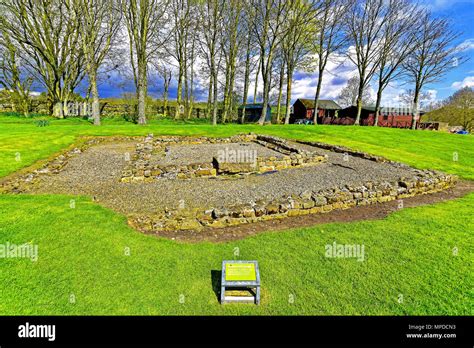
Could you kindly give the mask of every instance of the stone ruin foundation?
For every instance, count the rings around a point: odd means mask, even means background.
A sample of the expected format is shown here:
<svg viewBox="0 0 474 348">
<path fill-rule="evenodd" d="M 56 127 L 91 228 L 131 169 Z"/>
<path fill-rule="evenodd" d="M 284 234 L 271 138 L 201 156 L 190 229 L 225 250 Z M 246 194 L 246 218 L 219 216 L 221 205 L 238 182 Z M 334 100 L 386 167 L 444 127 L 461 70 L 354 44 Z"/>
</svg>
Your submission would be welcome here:
<svg viewBox="0 0 474 348">
<path fill-rule="evenodd" d="M 325 156 L 299 149 L 278 138 L 269 136 L 251 134 L 245 135 L 238 135 L 226 138 L 190 137 L 161 137 L 155 138 L 151 133 L 141 142 L 137 143 L 135 153 L 126 169 L 122 173 L 121 182 L 149 182 L 155 179 L 168 178 L 188 179 L 196 177 L 213 177 L 228 174 L 233 175 L 259 173 L 286 169 L 294 167 L 315 165 L 328 160 Z M 223 146 L 222 156 L 216 156 L 206 161 L 195 161 L 191 163 L 172 164 L 160 163 L 159 158 L 165 157 L 172 146 L 198 145 L 211 144 Z M 267 156 L 253 156 L 252 151 L 243 148 L 250 143 L 259 145 L 265 148 L 273 150 L 274 154 Z M 226 145 L 240 145 L 240 149 L 232 149 L 228 152 Z M 255 154 L 258 150 L 253 150 Z"/>
<path fill-rule="evenodd" d="M 52 159 L 32 169 L 27 168 L 0 181 L 0 191 L 8 193 L 70 193 L 68 186 L 64 189 L 54 189 L 47 185 L 56 181 L 63 176 L 67 179 L 71 164 L 81 159 L 90 149 L 106 144 L 125 142 L 135 144 L 135 148 L 116 175 L 106 181 L 109 188 L 116 188 L 118 193 L 136 188 L 164 186 L 164 191 L 152 191 L 156 194 L 167 195 L 166 186 L 168 182 L 179 190 L 178 182 L 197 182 L 211 189 L 216 180 L 230 182 L 237 180 L 242 185 L 255 176 L 267 177 L 271 173 L 287 173 L 297 178 L 301 170 L 318 180 L 319 171 L 329 165 L 336 174 L 339 167 L 344 173 L 351 172 L 343 162 L 334 161 L 333 157 L 343 155 L 366 164 L 368 168 L 382 165 L 385 172 L 402 172 L 404 176 L 387 178 L 382 176 L 365 175 L 366 180 L 362 182 L 349 181 L 335 185 L 320 185 L 318 189 L 302 190 L 296 184 L 294 190 L 286 180 L 285 193 L 278 194 L 278 187 L 271 197 L 263 195 L 256 198 L 236 197 L 235 202 L 218 203 L 215 199 L 197 206 L 183 207 L 160 205 L 149 207 L 148 197 L 138 197 L 146 211 L 142 212 L 121 207 L 117 209 L 106 195 L 98 197 L 98 201 L 126 215 L 130 225 L 141 231 L 152 232 L 171 230 L 191 230 L 198 231 L 205 228 L 218 228 L 273 219 L 327 212 L 337 209 L 347 209 L 353 207 L 381 203 L 444 190 L 455 185 L 458 177 L 437 171 L 415 169 L 404 164 L 344 147 L 317 142 L 291 141 L 267 135 L 240 134 L 226 138 L 164 136 L 128 137 L 104 137 L 86 138 Z M 224 149 L 236 150 L 243 149 L 255 155 L 250 160 L 238 161 Z M 95 191 L 81 188 L 72 194 L 96 195 Z M 128 193 L 120 197 L 126 201 Z M 93 174 L 95 168 L 88 168 Z"/>
</svg>

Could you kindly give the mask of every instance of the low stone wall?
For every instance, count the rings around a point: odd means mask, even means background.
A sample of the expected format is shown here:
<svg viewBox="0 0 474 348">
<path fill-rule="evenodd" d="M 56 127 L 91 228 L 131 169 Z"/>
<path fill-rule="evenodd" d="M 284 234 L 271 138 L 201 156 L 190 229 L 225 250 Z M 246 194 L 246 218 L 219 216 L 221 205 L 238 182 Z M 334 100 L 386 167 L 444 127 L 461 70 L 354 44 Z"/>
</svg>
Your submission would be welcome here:
<svg viewBox="0 0 474 348">
<path fill-rule="evenodd" d="M 292 146 L 282 139 L 274 137 L 251 134 L 241 134 L 225 138 L 191 137 L 164 137 L 154 138 L 152 134 L 148 135 L 143 142 L 137 144 L 136 151 L 127 167 L 123 170 L 121 181 L 126 183 L 143 182 L 149 182 L 159 178 L 186 179 L 197 177 L 214 177 L 221 174 L 260 173 L 285 169 L 297 166 L 313 165 L 326 161 L 327 157 L 314 153 L 300 150 Z M 255 163 L 247 162 L 219 162 L 215 157 L 213 162 L 205 163 L 194 163 L 183 165 L 153 165 L 150 161 L 152 155 L 165 154 L 167 147 L 175 145 L 220 144 L 239 143 L 243 142 L 254 142 L 280 153 L 285 154 L 281 157 L 272 156 L 268 157 L 258 156 Z"/>
<path fill-rule="evenodd" d="M 206 227 L 221 228 L 241 224 L 280 218 L 327 212 L 337 209 L 347 209 L 352 207 L 385 202 L 411 197 L 420 194 L 434 193 L 454 186 L 457 180 L 456 176 L 435 171 L 414 169 L 414 176 L 410 178 L 402 178 L 395 182 L 369 182 L 357 187 L 346 186 L 334 188 L 330 190 L 313 192 L 305 192 L 299 195 L 294 195 L 273 200 L 263 200 L 225 207 L 218 207 L 201 210 L 197 209 L 184 211 L 185 210 L 166 211 L 153 216 L 134 216 L 129 219 L 129 223 L 137 229 L 147 232 L 163 230 L 200 230 Z"/>
<path fill-rule="evenodd" d="M 344 153 L 352 156 L 361 158 L 377 162 L 386 163 L 397 163 L 380 156 L 373 155 L 359 151 L 353 150 L 349 148 L 342 146 L 337 145 L 333 145 L 325 143 L 298 140 L 295 142 L 299 143 L 314 146 L 323 149 L 339 153 Z M 403 166 L 409 167 L 406 165 Z"/>
<path fill-rule="evenodd" d="M 195 163 L 183 165 L 154 165 L 149 162 L 153 154 L 165 154 L 167 147 L 175 145 L 221 144 L 243 142 L 249 142 L 256 139 L 256 135 L 252 134 L 242 134 L 231 137 L 225 138 L 191 137 L 154 137 L 153 134 L 149 134 L 142 143 L 138 143 L 136 147 L 136 151 L 127 167 L 123 170 L 121 181 L 126 183 L 135 182 L 150 182 L 157 178 L 186 179 L 196 177 L 203 177 L 216 176 L 217 172 L 212 162 L 206 163 Z"/>
<path fill-rule="evenodd" d="M 179 165 L 181 166 L 173 165 L 156 165 L 144 164 L 141 162 L 135 162 L 133 169 L 125 169 L 122 173 L 122 177 L 121 181 L 125 183 L 136 182 L 150 182 L 157 178 L 180 179 L 184 179 L 196 177 L 203 177 L 216 176 L 217 172 L 211 163 L 199 163 L 188 165 Z"/>
<path fill-rule="evenodd" d="M 199 230 L 206 227 L 223 227 L 285 217 L 328 212 L 335 209 L 346 209 L 351 207 L 386 202 L 413 196 L 441 191 L 455 185 L 458 177 L 437 171 L 414 169 L 404 164 L 337 146 L 310 142 L 310 145 L 324 147 L 332 151 L 342 152 L 379 162 L 384 162 L 395 167 L 400 166 L 410 168 L 412 174 L 408 177 L 402 177 L 395 181 L 367 182 L 360 186 L 346 185 L 328 190 L 309 192 L 271 199 L 264 199 L 254 202 L 225 206 L 206 207 L 198 209 L 165 210 L 151 216 L 135 215 L 129 217 L 129 223 L 138 229 L 144 231 L 171 230 Z M 6 193 L 22 193 L 27 185 L 34 185 L 37 178 L 42 175 L 53 175 L 59 173 L 71 157 L 78 155 L 91 146 L 106 142 L 144 140 L 137 145 L 138 152 L 134 154 L 136 162 L 142 161 L 140 166 L 149 160 L 155 149 L 155 142 L 168 144 L 182 140 L 189 142 L 206 141 L 224 142 L 243 141 L 247 136 L 216 139 L 212 138 L 155 138 L 150 135 L 146 137 L 103 137 L 85 138 L 48 161 L 44 161 L 24 169 L 0 180 L 0 191 Z M 193 171 L 208 170 L 207 174 L 212 175 L 215 168 L 203 163 L 201 167 L 191 167 Z M 292 151 L 291 147 L 285 149 L 291 152 L 286 159 L 292 161 L 292 156 L 303 155 Z M 279 166 L 272 158 L 273 163 L 265 163 L 269 165 Z M 249 135 L 250 139 L 259 140 L 255 135 Z M 272 144 L 279 146 L 285 142 L 278 144 L 278 139 Z"/>
<path fill-rule="evenodd" d="M 80 154 L 88 148 L 102 143 L 120 141 L 137 141 L 141 138 L 136 137 L 122 136 L 109 136 L 105 137 L 86 137 L 81 139 L 81 140 L 62 152 L 51 160 L 44 161 L 32 166 L 23 169 L 4 178 L 0 179 L 0 193 L 20 193 L 24 192 L 23 186 L 34 184 L 37 177 L 41 175 L 53 175 L 59 173 L 68 162 L 68 160 L 72 157 Z"/>
<path fill-rule="evenodd" d="M 283 139 L 277 137 L 265 135 L 258 135 L 256 142 L 275 151 L 285 154 L 285 158 L 287 161 L 285 169 L 294 166 L 303 166 L 326 161 L 328 157 L 320 155 L 316 152 L 311 152 L 300 149 L 293 146 L 287 141 Z"/>
</svg>

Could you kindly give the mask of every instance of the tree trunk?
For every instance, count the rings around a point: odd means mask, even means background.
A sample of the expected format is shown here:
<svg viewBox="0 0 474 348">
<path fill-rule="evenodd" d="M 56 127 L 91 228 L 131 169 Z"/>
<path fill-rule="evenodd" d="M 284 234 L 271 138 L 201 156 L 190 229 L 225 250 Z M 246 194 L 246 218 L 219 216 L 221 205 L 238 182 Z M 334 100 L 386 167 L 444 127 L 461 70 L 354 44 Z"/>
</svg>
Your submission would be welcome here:
<svg viewBox="0 0 474 348">
<path fill-rule="evenodd" d="M 213 73 L 213 82 L 214 80 L 213 89 L 213 119 L 212 123 L 213 125 L 217 125 L 217 96 L 218 92 L 217 85 L 217 80 L 215 70 Z"/>
<path fill-rule="evenodd" d="M 57 116 L 55 114 L 55 105 L 54 101 L 51 100 L 49 96 L 48 97 L 48 107 L 49 115 L 51 116 L 55 116 L 53 117 Z"/>
<path fill-rule="evenodd" d="M 165 117 L 167 116 L 168 100 L 168 93 L 169 85 L 166 81 L 166 78 L 165 81 L 163 96 L 163 113 Z"/>
<path fill-rule="evenodd" d="M 194 106 L 194 42 L 193 40 L 192 49 L 191 59 L 190 78 L 190 88 L 188 111 L 188 119 L 192 117 L 193 110 Z"/>
<path fill-rule="evenodd" d="M 280 122 L 281 107 L 281 103 L 283 87 L 284 74 L 285 64 L 282 62 L 280 73 L 279 90 L 277 105 L 277 124 L 281 123 Z"/>
<path fill-rule="evenodd" d="M 189 84 L 188 70 L 187 66 L 187 62 L 185 63 L 184 76 L 184 96 L 185 114 L 185 118 L 188 118 L 189 114 L 189 101 L 190 97 Z"/>
<path fill-rule="evenodd" d="M 178 119 L 180 115 L 180 108 L 182 101 L 182 92 L 183 88 L 182 84 L 183 77 L 183 73 L 181 63 L 180 65 L 178 75 L 177 97 L 175 112 L 175 119 Z"/>
<path fill-rule="evenodd" d="M 230 73 L 230 66 L 226 66 L 225 81 L 224 91 L 223 106 L 223 113 L 221 123 L 225 124 L 227 120 L 228 105 L 229 99 L 228 101 L 229 95 Z"/>
<path fill-rule="evenodd" d="M 255 104 L 257 100 L 257 95 L 258 79 L 261 67 L 261 60 L 259 57 L 259 62 L 257 70 L 255 77 L 255 83 L 254 90 L 253 103 Z"/>
<path fill-rule="evenodd" d="M 375 115 L 374 126 L 378 126 L 378 122 L 380 114 L 380 107 L 382 95 L 383 89 L 381 85 L 379 85 L 377 93 L 377 97 L 375 109 Z"/>
<path fill-rule="evenodd" d="M 355 125 L 360 125 L 360 121 L 362 108 L 362 101 L 361 97 L 358 97 L 357 100 L 357 111 L 356 118 L 354 124 Z"/>
<path fill-rule="evenodd" d="M 318 79 L 315 96 L 314 103 L 313 117 L 314 125 L 317 125 L 318 123 L 318 111 L 320 91 L 321 91 L 322 79 L 323 71 L 321 70 L 319 70 Z"/>
<path fill-rule="evenodd" d="M 138 124 L 142 125 L 147 123 L 145 111 L 146 111 L 146 105 L 147 83 L 147 79 L 146 62 L 140 62 L 138 69 L 138 89 L 137 93 L 138 103 Z"/>
<path fill-rule="evenodd" d="M 287 82 L 286 109 L 285 121 L 285 125 L 289 124 L 290 116 L 290 109 L 291 97 L 292 79 L 293 71 L 292 73 L 292 68 L 289 67 L 288 69 L 287 78 Z"/>
<path fill-rule="evenodd" d="M 230 115 L 231 123 L 234 119 L 233 107 L 234 105 L 234 95 L 235 75 L 235 61 L 234 61 L 232 66 L 230 79 L 229 86 L 229 95 L 228 110 L 228 114 Z"/>
<path fill-rule="evenodd" d="M 55 108 L 54 112 L 56 117 L 63 119 L 64 117 L 64 103 L 65 101 L 61 98 L 63 94 L 61 90 L 59 82 L 55 82 L 55 88 L 53 100 L 55 101 Z"/>
<path fill-rule="evenodd" d="M 89 79 L 90 79 L 92 98 L 92 112 L 93 124 L 96 125 L 100 125 L 101 123 L 100 112 L 100 106 L 98 89 L 97 84 L 97 77 L 96 72 L 93 68 L 90 73 Z"/>
<path fill-rule="evenodd" d="M 242 125 L 245 121 L 246 103 L 247 105 L 248 94 L 250 75 L 250 57 L 251 39 L 251 35 L 248 36 L 247 45 L 246 58 L 245 65 L 244 84 L 243 99 L 242 101 L 243 105 L 241 119 L 241 120 Z"/>
<path fill-rule="evenodd" d="M 23 113 L 25 117 L 29 117 L 30 107 L 30 103 L 28 99 L 29 97 L 27 96 L 25 97 L 24 98 L 22 103 L 23 105 Z"/>
<path fill-rule="evenodd" d="M 63 117 L 66 117 L 70 116 L 69 113 L 69 99 L 66 97 L 65 97 L 63 105 Z"/>
<path fill-rule="evenodd" d="M 413 118 L 411 128 L 412 130 L 416 130 L 416 124 L 418 120 L 419 116 L 419 109 L 418 105 L 419 101 L 419 94 L 420 92 L 418 88 L 416 88 L 415 91 L 414 100 L 412 110 L 413 114 Z"/>
<path fill-rule="evenodd" d="M 209 120 L 211 117 L 211 108 L 213 97 L 213 78 L 211 73 L 209 79 L 208 97 L 206 115 L 206 116 Z"/>
<path fill-rule="evenodd" d="M 262 113 L 258 121 L 259 125 L 263 125 L 265 123 L 267 111 L 268 107 L 267 108 L 268 102 L 269 86 L 270 82 L 268 78 L 265 78 L 264 81 L 263 101 Z"/>
<path fill-rule="evenodd" d="M 59 101 L 55 101 L 57 102 L 53 102 L 53 116 L 60 119 L 64 118 L 64 116 L 63 103 Z"/>
<path fill-rule="evenodd" d="M 365 78 L 365 76 L 360 76 L 358 91 L 357 104 L 357 112 L 356 119 L 354 125 L 360 125 L 361 111 L 362 111 L 363 95 L 364 87 L 363 82 Z"/>
</svg>

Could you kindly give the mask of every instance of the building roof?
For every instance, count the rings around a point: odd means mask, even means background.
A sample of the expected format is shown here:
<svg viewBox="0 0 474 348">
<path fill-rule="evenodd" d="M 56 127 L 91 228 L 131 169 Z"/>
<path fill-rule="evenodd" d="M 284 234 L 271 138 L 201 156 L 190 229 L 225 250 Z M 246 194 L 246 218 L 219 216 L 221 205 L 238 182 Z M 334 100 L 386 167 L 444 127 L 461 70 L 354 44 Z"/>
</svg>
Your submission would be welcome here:
<svg viewBox="0 0 474 348">
<path fill-rule="evenodd" d="M 331 100 L 321 100 L 321 98 L 318 102 L 318 108 L 322 109 L 331 110 L 338 110 L 342 109 L 335 101 Z M 313 99 L 307 99 L 299 98 L 300 102 L 308 109 L 314 108 L 315 103 Z"/>
</svg>

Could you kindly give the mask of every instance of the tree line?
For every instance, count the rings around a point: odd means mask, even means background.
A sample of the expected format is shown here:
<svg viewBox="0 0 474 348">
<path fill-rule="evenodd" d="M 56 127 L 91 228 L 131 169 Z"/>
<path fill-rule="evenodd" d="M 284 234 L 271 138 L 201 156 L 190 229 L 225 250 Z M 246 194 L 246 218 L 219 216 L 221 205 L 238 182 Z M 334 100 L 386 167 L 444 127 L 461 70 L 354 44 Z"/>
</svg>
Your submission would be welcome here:
<svg viewBox="0 0 474 348">
<path fill-rule="evenodd" d="M 147 121 L 145 112 L 149 86 L 157 81 L 151 76 L 159 76 L 165 108 L 171 83 L 177 84 L 177 106 L 174 118 L 191 116 L 197 93 L 202 93 L 203 85 L 207 90 L 207 117 L 216 125 L 218 121 L 218 108 L 222 109 L 221 122 L 235 121 L 237 106 L 243 105 L 242 116 L 251 93 L 255 104 L 259 85 L 263 91 L 260 96 L 263 108 L 259 123 L 263 125 L 270 100 L 277 102 L 277 122 L 289 123 L 293 80 L 296 71 L 317 72 L 314 99 L 314 120 L 317 125 L 317 111 L 323 82 L 329 62 L 344 59 L 350 61 L 357 69 L 354 103 L 358 106 L 355 124 L 360 124 L 362 106 L 369 84 L 376 81 L 376 118 L 378 118 L 384 89 L 393 81 L 404 80 L 413 88 L 414 128 L 419 110 L 419 99 L 425 85 L 438 81 L 447 71 L 465 61 L 454 42 L 460 34 L 452 30 L 448 21 L 434 16 L 429 10 L 410 0 L 110 0 L 3 0 L 0 4 L 0 84 L 12 93 L 23 112 L 29 112 L 31 87 L 39 84 L 47 93 L 51 115 L 64 117 L 64 105 L 70 100 L 83 81 L 87 82 L 87 95 L 92 101 L 93 124 L 100 125 L 99 83 L 117 73 L 133 81 L 136 90 L 137 122 L 144 125 Z"/>
</svg>

